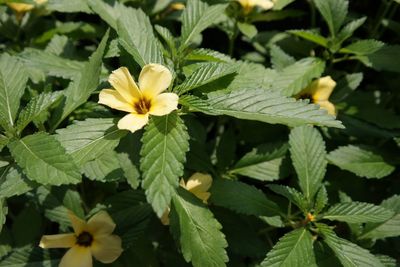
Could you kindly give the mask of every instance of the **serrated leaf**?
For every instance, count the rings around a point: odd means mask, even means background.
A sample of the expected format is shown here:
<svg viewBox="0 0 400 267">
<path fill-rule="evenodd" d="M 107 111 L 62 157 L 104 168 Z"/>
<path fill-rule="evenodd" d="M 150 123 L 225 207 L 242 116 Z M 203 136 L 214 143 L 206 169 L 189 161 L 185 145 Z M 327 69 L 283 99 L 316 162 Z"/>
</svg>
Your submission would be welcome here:
<svg viewBox="0 0 400 267">
<path fill-rule="evenodd" d="M 38 247 L 33 247 L 29 245 L 21 248 L 14 248 L 9 255 L 0 261 L 0 267 L 52 267 L 56 266 L 59 262 L 62 255 L 58 254 L 53 252 L 55 251 L 44 250 Z"/>
<path fill-rule="evenodd" d="M 73 162 L 72 158 L 67 154 L 64 149 L 54 136 L 42 132 L 36 134 L 27 136 L 19 140 L 12 142 L 8 146 L 15 160 L 23 169 L 28 178 L 39 183 L 44 184 L 58 185 L 65 184 L 75 184 L 81 181 L 81 177 L 76 166 Z"/>
<path fill-rule="evenodd" d="M 67 79 L 74 79 L 79 76 L 84 66 L 84 63 L 77 61 L 63 58 L 52 53 L 37 49 L 31 48 L 26 48 L 19 56 L 19 57 L 26 67 L 30 69 L 35 69 L 35 72 L 39 70 L 47 75 L 52 76 L 59 77 Z"/>
<path fill-rule="evenodd" d="M 341 122 L 336 121 L 334 117 L 327 114 L 326 111 L 320 109 L 319 106 L 307 104 L 307 101 L 297 100 L 283 96 L 278 92 L 270 90 L 256 89 L 244 89 L 234 91 L 230 93 L 214 93 L 208 95 L 207 104 L 212 107 L 212 112 L 222 115 L 226 115 L 242 119 L 260 121 L 273 124 L 284 124 L 290 126 L 295 126 L 305 124 L 313 124 L 333 127 L 342 128 Z"/>
<path fill-rule="evenodd" d="M 325 68 L 325 64 L 322 60 L 314 58 L 305 58 L 285 68 L 281 71 L 277 73 L 273 79 L 269 82 L 272 89 L 278 91 L 283 95 L 288 96 L 292 96 L 297 94 L 310 84 L 313 79 L 321 76 Z"/>
<path fill-rule="evenodd" d="M 4 198 L 0 198 L 0 232 L 2 231 L 3 225 L 4 225 L 6 221 L 6 217 L 8 213 L 8 208 L 6 204 L 6 200 Z"/>
<path fill-rule="evenodd" d="M 348 6 L 349 4 L 347 0 L 314 0 L 314 3 L 326 22 L 329 28 L 331 35 L 335 36 L 339 29 L 342 25 L 347 15 L 348 11 Z"/>
<path fill-rule="evenodd" d="M 117 30 L 117 21 L 119 13 L 120 8 L 125 8 L 125 6 L 121 6 L 118 2 L 111 1 L 93 0 L 87 0 L 87 4 L 90 8 L 92 10 L 101 17 L 101 19 L 105 21 L 111 27 L 115 30 Z M 113 6 L 110 5 L 112 4 Z"/>
<path fill-rule="evenodd" d="M 372 40 L 361 40 L 353 43 L 339 50 L 340 53 L 347 53 L 359 55 L 369 55 L 374 53 L 383 48 L 385 44 L 383 42 L 376 40 L 370 39 Z"/>
<path fill-rule="evenodd" d="M 159 42 L 157 38 L 155 37 L 152 26 L 148 17 L 141 9 L 135 9 L 126 7 L 120 9 L 119 18 L 117 22 L 117 31 L 120 38 L 120 43 L 134 58 L 137 63 L 142 67 L 147 64 L 152 63 L 156 63 L 163 64 L 164 61 Z M 132 27 L 132 25 L 140 25 L 140 27 Z"/>
<path fill-rule="evenodd" d="M 192 95 L 184 95 L 179 98 L 179 104 L 180 104 L 186 107 L 191 111 L 194 112 L 201 112 L 210 115 L 218 115 L 218 113 L 215 113 L 212 107 L 212 106 L 209 105 L 207 101 L 196 96 Z"/>
<path fill-rule="evenodd" d="M 2 119 L 0 122 L 3 128 L 8 128 L 7 125 L 3 125 L 6 123 L 9 125 L 13 126 L 20 104 L 20 100 L 24 92 L 28 77 L 22 64 L 14 57 L 10 56 L 7 54 L 2 54 L 0 57 L 0 113 L 1 117 L 5 119 L 5 123 L 1 123 Z"/>
<path fill-rule="evenodd" d="M 31 122 L 36 118 L 41 115 L 41 113 L 48 109 L 49 107 L 61 97 L 61 93 L 59 92 L 55 92 L 51 93 L 43 93 L 33 98 L 21 112 L 18 117 L 17 125 L 16 126 L 18 131 L 20 132 Z"/>
<path fill-rule="evenodd" d="M 141 156 L 140 167 L 143 173 L 143 181 L 142 185 L 146 192 L 148 202 L 152 204 L 153 208 L 159 217 L 163 214 L 170 204 L 171 198 L 176 194 L 175 191 L 178 186 L 179 179 L 183 174 L 183 165 L 186 159 L 186 153 L 189 149 L 189 138 L 186 127 L 181 118 L 174 112 L 162 117 L 153 116 L 143 135 L 142 140 L 143 145 L 140 154 Z"/>
<path fill-rule="evenodd" d="M 393 258 L 386 255 L 375 255 L 376 259 L 377 257 L 381 263 L 386 267 L 395 267 L 397 266 L 397 262 L 396 259 Z"/>
<path fill-rule="evenodd" d="M 280 10 L 287 6 L 288 5 L 295 1 L 296 0 L 279 0 L 275 2 L 274 3 L 273 10 Z"/>
<path fill-rule="evenodd" d="M 241 214 L 260 216 L 274 216 L 279 215 L 279 207 L 273 202 L 268 199 L 263 192 L 254 187 L 238 181 L 233 181 L 225 179 L 218 179 L 213 181 L 210 191 L 211 193 L 210 202 L 216 205 L 231 209 Z"/>
<path fill-rule="evenodd" d="M 311 30 L 289 30 L 288 32 L 294 35 L 322 46 L 324 47 L 328 47 L 328 39 L 315 32 Z"/>
<path fill-rule="evenodd" d="M 127 133 L 125 130 L 120 130 L 116 127 L 113 119 L 106 119 L 100 118 L 98 119 L 87 119 L 84 121 L 77 121 L 66 128 L 57 130 L 56 138 L 62 145 L 66 149 L 67 153 L 71 155 L 77 165 L 81 166 L 85 163 L 92 160 L 109 151 L 114 149 L 119 144 L 119 140 Z"/>
<path fill-rule="evenodd" d="M 161 26 L 159 25 L 155 25 L 155 28 L 157 32 L 163 39 L 167 45 L 169 49 L 172 53 L 173 55 L 176 54 L 176 42 L 175 38 L 169 29 Z"/>
<path fill-rule="evenodd" d="M 86 102 L 91 95 L 93 91 L 98 87 L 102 63 L 102 60 L 108 39 L 109 35 L 109 31 L 107 31 L 95 52 L 91 56 L 88 61 L 84 66 L 79 77 L 72 81 L 68 87 L 64 92 L 65 100 L 62 106 L 57 111 L 54 118 L 53 130 L 72 112 L 78 107 Z"/>
<path fill-rule="evenodd" d="M 384 267 L 382 263 L 373 255 L 369 251 L 358 246 L 357 245 L 339 237 L 326 225 L 322 224 L 317 224 L 317 226 L 323 236 L 325 242 L 333 251 L 344 267 L 361 267 L 359 266 L 368 267 Z"/>
<path fill-rule="evenodd" d="M 295 58 L 294 58 L 283 51 L 280 47 L 276 45 L 272 45 L 271 48 L 270 52 L 271 56 L 271 63 L 274 69 L 281 71 L 285 68 L 295 63 Z"/>
<path fill-rule="evenodd" d="M 220 267 L 225 266 L 228 259 L 225 249 L 227 245 L 224 234 L 220 231 L 222 227 L 214 217 L 210 210 L 206 208 L 202 202 L 186 190 L 179 188 L 178 193 L 174 195 L 172 199 L 173 205 L 171 212 L 171 229 L 176 239 L 179 240 L 185 260 L 192 263 L 196 267 Z"/>
<path fill-rule="evenodd" d="M 226 63 L 232 61 L 232 60 L 229 56 L 213 50 L 201 48 L 197 49 L 195 49 L 189 53 L 186 57 L 186 60 L 193 61 L 203 61 L 220 62 L 224 62 Z"/>
<path fill-rule="evenodd" d="M 290 134 L 289 141 L 291 155 L 292 161 L 299 179 L 299 184 L 306 198 L 311 201 L 321 186 L 326 170 L 327 163 L 326 156 L 325 144 L 318 130 L 309 126 L 302 126 L 292 129 Z"/>
<path fill-rule="evenodd" d="M 365 22 L 367 18 L 366 17 L 362 17 L 362 18 L 355 20 L 352 21 L 345 25 L 338 34 L 338 35 L 335 40 L 335 43 L 339 45 L 346 40 L 351 37 L 356 30 L 365 23 Z"/>
<path fill-rule="evenodd" d="M 262 267 L 297 267 L 312 266 L 316 266 L 312 242 L 313 244 L 312 236 L 308 230 L 304 228 L 300 228 L 292 231 L 283 236 L 274 246 L 270 252 L 268 252 L 267 256 L 261 264 Z"/>
<path fill-rule="evenodd" d="M 272 144 L 267 144 L 261 145 L 251 151 L 241 158 L 229 171 L 229 173 L 242 175 L 263 181 L 272 181 L 281 178 L 281 170 L 288 148 L 287 144 L 275 143 L 276 144 L 270 143 Z"/>
<path fill-rule="evenodd" d="M 8 166 L 3 169 L 5 170 L 0 173 L 0 198 L 7 198 L 23 194 L 29 191 L 33 188 L 34 184 L 29 180 L 26 177 L 22 172 L 21 169 L 13 165 Z"/>
<path fill-rule="evenodd" d="M 181 94 L 185 93 L 192 90 L 223 77 L 227 75 L 232 74 L 236 71 L 234 66 L 226 63 L 206 63 L 208 64 L 203 64 L 197 69 L 188 77 L 187 77 L 185 81 L 177 87 L 175 89 Z"/>
<path fill-rule="evenodd" d="M 328 194 L 325 186 L 322 186 L 318 192 L 316 196 L 314 207 L 314 213 L 317 214 L 321 212 L 328 203 Z"/>
<path fill-rule="evenodd" d="M 182 14 L 181 43 L 180 51 L 184 50 L 190 43 L 194 37 L 195 37 L 199 34 L 205 29 L 216 22 L 221 16 L 226 6 L 225 4 L 221 4 L 215 5 L 210 6 L 203 2 L 199 0 L 189 0 Z"/>
<path fill-rule="evenodd" d="M 10 139 L 5 136 L 1 134 L 0 135 L 0 151 L 2 151 L 3 147 L 7 145 L 9 141 L 9 140 Z M 1 122 L 0 124 L 1 126 Z"/>
<path fill-rule="evenodd" d="M 325 213 L 323 215 L 324 219 L 341 221 L 351 223 L 379 222 L 385 221 L 392 217 L 394 213 L 388 209 L 368 203 L 356 202 L 351 202 L 349 203 L 340 203 L 333 206 Z"/>
<path fill-rule="evenodd" d="M 94 180 L 105 182 L 116 181 L 122 178 L 124 174 L 122 170 L 117 157 L 117 153 L 113 151 L 108 152 L 103 154 L 91 161 L 85 163 L 82 167 L 83 172 L 89 179 Z"/>
<path fill-rule="evenodd" d="M 361 83 L 363 79 L 363 73 L 359 72 L 361 73 L 357 73 L 347 74 L 341 79 L 337 81 L 337 84 L 333 93 L 330 97 L 330 101 L 334 103 L 338 103 L 342 101 L 354 92 L 358 87 Z"/>
<path fill-rule="evenodd" d="M 298 207 L 304 212 L 308 211 L 308 205 L 306 199 L 302 193 L 293 188 L 287 186 L 271 184 L 272 185 L 268 185 L 268 188 L 272 190 L 274 192 L 278 194 L 283 196 Z"/>
<path fill-rule="evenodd" d="M 93 13 L 90 9 L 87 4 L 87 1 L 79 0 L 49 0 L 46 4 L 46 9 L 54 11 L 69 13 L 81 12 L 88 13 Z"/>
<path fill-rule="evenodd" d="M 385 161 L 381 155 L 377 154 L 370 150 L 360 146 L 349 145 L 340 147 L 335 150 L 330 152 L 327 157 L 329 162 L 335 165 L 344 170 L 350 171 L 359 176 L 369 178 L 382 178 L 388 175 L 394 171 L 395 167 L 389 163 Z"/>
</svg>

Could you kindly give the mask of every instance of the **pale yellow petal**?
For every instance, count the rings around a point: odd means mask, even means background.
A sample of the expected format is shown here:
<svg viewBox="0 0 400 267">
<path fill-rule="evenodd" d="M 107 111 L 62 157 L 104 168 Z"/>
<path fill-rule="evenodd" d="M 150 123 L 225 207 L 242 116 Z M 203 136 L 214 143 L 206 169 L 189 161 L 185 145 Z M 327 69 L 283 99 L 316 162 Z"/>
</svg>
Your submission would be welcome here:
<svg viewBox="0 0 400 267">
<path fill-rule="evenodd" d="M 68 248 L 73 247 L 76 243 L 76 238 L 75 234 L 69 233 L 71 234 L 66 234 L 46 235 L 42 236 L 39 246 L 42 248 Z"/>
<path fill-rule="evenodd" d="M 15 11 L 19 13 L 23 13 L 32 10 L 34 7 L 34 5 L 22 3 L 7 3 L 8 6 Z"/>
<path fill-rule="evenodd" d="M 173 93 L 163 93 L 159 95 L 152 99 L 149 114 L 153 115 L 160 116 L 166 115 L 177 109 L 178 104 L 178 100 L 179 98 L 177 94 Z"/>
<path fill-rule="evenodd" d="M 47 0 L 34 0 L 36 4 L 40 4 L 38 5 L 43 4 L 47 2 Z"/>
<path fill-rule="evenodd" d="M 114 109 L 115 109 L 128 112 L 134 112 L 134 108 L 132 104 L 127 102 L 118 92 L 118 91 L 111 89 L 104 89 L 100 92 L 99 96 L 99 100 L 98 103 L 106 105 Z"/>
<path fill-rule="evenodd" d="M 86 222 L 78 217 L 71 211 L 69 211 L 68 214 L 70 220 L 73 228 L 76 235 L 78 235 L 84 231 L 86 230 L 87 226 Z"/>
<path fill-rule="evenodd" d="M 109 77 L 108 81 L 119 93 L 128 103 L 133 103 L 135 99 L 139 99 L 141 96 L 141 94 L 129 71 L 126 67 L 121 67 L 118 69 L 113 71 Z"/>
<path fill-rule="evenodd" d="M 326 76 L 321 78 L 314 81 L 311 87 L 311 91 L 310 92 L 314 101 L 323 101 L 328 100 L 330 96 L 336 85 L 336 83 L 330 76 Z"/>
<path fill-rule="evenodd" d="M 116 226 L 116 225 L 113 220 L 110 216 L 106 211 L 100 211 L 90 218 L 87 224 L 88 224 L 88 229 L 91 234 L 95 237 L 98 235 L 110 235 L 114 230 Z"/>
<path fill-rule="evenodd" d="M 328 114 L 335 116 L 337 115 L 335 106 L 330 102 L 328 101 L 318 101 L 314 103 L 317 104 L 321 107 L 320 108 L 324 109 L 328 111 Z"/>
<path fill-rule="evenodd" d="M 251 0 L 252 3 L 250 4 L 253 6 L 258 6 L 265 10 L 269 10 L 269 9 L 273 8 L 274 4 L 272 1 L 268 0 Z"/>
<path fill-rule="evenodd" d="M 165 225 L 169 225 L 170 223 L 169 215 L 170 213 L 170 208 L 168 207 L 163 214 L 160 219 L 162 224 Z"/>
<path fill-rule="evenodd" d="M 59 267 L 92 267 L 92 257 L 90 249 L 85 247 L 77 246 L 75 246 L 70 249 L 66 253 L 61 260 L 59 264 Z"/>
<path fill-rule="evenodd" d="M 91 247 L 91 251 L 93 256 L 99 261 L 103 263 L 110 263 L 116 260 L 121 254 L 123 250 L 122 247 L 121 237 L 114 235 L 105 235 L 94 239 L 94 241 Z"/>
<path fill-rule="evenodd" d="M 139 86 L 141 91 L 146 98 L 151 99 L 158 95 L 163 91 L 167 89 L 171 83 L 172 79 L 172 75 L 168 68 L 162 65 L 158 64 L 149 64 L 144 66 L 140 74 L 139 79 Z"/>
<path fill-rule="evenodd" d="M 132 133 L 144 127 L 148 122 L 148 114 L 134 114 L 132 113 L 125 116 L 121 119 L 119 120 L 118 125 L 117 125 L 119 129 L 125 129 L 131 131 Z"/>
<path fill-rule="evenodd" d="M 206 192 L 211 186 L 212 182 L 212 178 L 209 174 L 205 174 L 197 172 L 190 177 L 186 183 L 186 184 L 185 188 L 190 191 L 193 192 Z"/>
<path fill-rule="evenodd" d="M 197 192 L 193 194 L 195 195 L 195 196 L 201 200 L 202 200 L 204 204 L 207 204 L 209 197 L 210 199 L 211 193 L 209 192 Z"/>
</svg>

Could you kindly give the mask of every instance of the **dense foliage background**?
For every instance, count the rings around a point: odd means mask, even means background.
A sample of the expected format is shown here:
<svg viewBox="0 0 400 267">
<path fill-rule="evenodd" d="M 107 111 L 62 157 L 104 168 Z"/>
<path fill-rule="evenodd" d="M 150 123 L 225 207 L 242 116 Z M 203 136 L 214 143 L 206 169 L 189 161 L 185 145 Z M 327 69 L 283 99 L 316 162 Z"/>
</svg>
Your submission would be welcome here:
<svg viewBox="0 0 400 267">
<path fill-rule="evenodd" d="M 0 11 L 0 203 L 0 267 L 57 266 L 65 249 L 43 250 L 37 246 L 42 235 L 70 232 L 69 210 L 82 218 L 88 218 L 100 210 L 107 210 L 117 225 L 115 233 L 122 238 L 124 253 L 109 266 L 346 266 L 398 266 L 400 259 L 400 156 L 400 93 L 400 24 L 397 0 L 275 0 L 273 9 L 265 10 L 255 5 L 248 11 L 237 1 L 190 0 L 177 2 L 169 0 L 50 0 L 46 2 L 1 0 Z M 175 79 L 168 90 L 179 95 L 179 109 L 163 117 L 152 116 L 148 125 L 142 130 L 133 133 L 117 128 L 116 123 L 125 114 L 97 103 L 99 90 L 110 87 L 107 81 L 111 71 L 126 65 L 137 81 L 141 68 L 150 62 L 168 66 Z M 313 101 L 313 95 L 301 94 L 312 82 L 328 75 L 337 83 L 328 100 L 335 106 L 337 116 L 330 115 Z M 209 201 L 205 203 L 179 185 L 180 178 L 188 179 L 195 172 L 207 173 L 213 177 Z M 24 11 L 13 9 L 9 2 L 31 3 L 32 8 Z M 159 220 L 169 207 L 170 225 L 165 225 Z M 95 260 L 94 266 L 104 265 Z"/>
</svg>

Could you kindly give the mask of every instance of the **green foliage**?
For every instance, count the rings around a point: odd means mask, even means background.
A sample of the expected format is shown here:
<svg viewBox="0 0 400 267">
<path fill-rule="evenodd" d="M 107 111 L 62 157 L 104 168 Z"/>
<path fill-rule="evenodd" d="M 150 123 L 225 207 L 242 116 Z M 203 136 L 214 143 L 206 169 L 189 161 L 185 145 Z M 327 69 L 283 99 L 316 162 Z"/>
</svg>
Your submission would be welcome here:
<svg viewBox="0 0 400 267">
<path fill-rule="evenodd" d="M 349 4 L 347 0 L 313 0 L 316 6 L 323 17 L 329 28 L 331 35 L 335 36 L 339 29 L 342 25 L 347 15 L 348 9 L 348 4 Z"/>
</svg>

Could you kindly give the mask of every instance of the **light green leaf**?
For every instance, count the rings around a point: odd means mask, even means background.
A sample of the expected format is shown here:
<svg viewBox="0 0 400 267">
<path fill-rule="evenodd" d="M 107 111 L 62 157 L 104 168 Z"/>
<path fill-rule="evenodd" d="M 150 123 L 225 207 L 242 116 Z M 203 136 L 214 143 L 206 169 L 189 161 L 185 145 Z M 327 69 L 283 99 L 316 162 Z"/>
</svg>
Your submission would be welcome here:
<svg viewBox="0 0 400 267">
<path fill-rule="evenodd" d="M 345 25 L 339 33 L 335 40 L 335 43 L 340 46 L 344 41 L 351 37 L 356 30 L 365 23 L 365 22 L 367 18 L 366 17 L 362 17 L 362 18 L 355 20 L 352 21 Z"/>
<path fill-rule="evenodd" d="M 368 267 L 384 267 L 384 265 L 373 255 L 367 250 L 362 248 L 351 242 L 347 240 L 341 238 L 336 235 L 333 230 L 330 229 L 329 226 L 322 224 L 316 224 L 323 237 L 325 242 L 333 251 L 344 267 L 361 267 L 359 266 Z"/>
<path fill-rule="evenodd" d="M 176 39 L 168 28 L 160 26 L 161 25 L 155 25 L 155 28 L 157 32 L 163 39 L 174 56 L 176 53 Z"/>
<path fill-rule="evenodd" d="M 185 93 L 206 84 L 214 81 L 227 75 L 232 74 L 236 71 L 235 66 L 232 67 L 230 64 L 224 63 L 207 63 L 203 64 L 190 75 L 184 82 L 174 89 L 178 91 L 181 94 Z"/>
<path fill-rule="evenodd" d="M 134 189 L 135 189 L 139 186 L 139 182 L 140 174 L 137 166 L 135 166 L 127 153 L 118 153 L 117 158 L 118 156 L 119 163 L 123 171 L 125 177 L 129 185 Z"/>
<path fill-rule="evenodd" d="M 359 72 L 361 73 L 357 73 L 347 74 L 341 79 L 337 81 L 337 84 L 334 90 L 332 95 L 329 97 L 330 101 L 334 103 L 338 103 L 342 101 L 353 93 L 358 87 L 361 83 L 363 79 L 363 73 Z"/>
<path fill-rule="evenodd" d="M 288 32 L 294 35 L 322 46 L 324 47 L 328 47 L 328 39 L 315 32 L 311 30 L 289 30 Z"/>
<path fill-rule="evenodd" d="M 183 174 L 183 165 L 186 159 L 186 153 L 189 149 L 189 138 L 186 127 L 181 118 L 174 112 L 162 117 L 153 116 L 143 135 L 142 141 L 143 145 L 140 152 L 141 158 L 140 167 L 143 173 L 143 181 L 142 185 L 146 192 L 148 202 L 152 204 L 153 208 L 159 217 L 163 214 L 170 204 L 171 198 L 176 194 L 175 190 L 179 183 L 179 179 Z"/>
<path fill-rule="evenodd" d="M 219 52 L 213 50 L 201 48 L 197 49 L 195 49 L 189 53 L 186 57 L 186 60 L 193 61 L 200 61 L 219 62 L 223 62 L 227 63 L 233 60 L 228 56 Z"/>
<path fill-rule="evenodd" d="M 258 32 L 257 28 L 252 24 L 247 23 L 243 23 L 239 22 L 237 24 L 238 28 L 242 34 L 251 39 L 252 38 L 256 36 Z"/>
<path fill-rule="evenodd" d="M 285 68 L 295 63 L 295 58 L 294 58 L 283 51 L 280 47 L 276 45 L 272 45 L 271 48 L 270 52 L 271 56 L 271 63 L 274 69 L 281 71 Z"/>
<path fill-rule="evenodd" d="M 8 166 L 3 169 L 5 170 L 0 172 L 0 198 L 8 198 L 13 196 L 17 196 L 25 193 L 29 191 L 33 188 L 34 184 L 29 180 L 26 177 L 19 168 L 13 165 Z"/>
<path fill-rule="evenodd" d="M 6 120 L 7 124 L 13 126 L 20 104 L 20 100 L 25 90 L 26 83 L 28 78 L 27 74 L 22 64 L 14 57 L 12 57 L 7 54 L 2 54 L 0 57 L 0 115 Z M 3 127 L 6 128 L 8 126 L 1 123 L 2 119 L 0 122 Z"/>
<path fill-rule="evenodd" d="M 61 256 L 57 254 L 53 255 L 54 253 L 47 250 L 44 250 L 38 247 L 33 247 L 29 245 L 21 248 L 14 248 L 10 254 L 6 257 L 0 261 L 0 267 L 52 267 L 56 266 L 59 262 Z"/>
<path fill-rule="evenodd" d="M 339 50 L 340 53 L 347 53 L 359 55 L 369 55 L 374 53 L 383 48 L 385 44 L 383 42 L 376 40 L 370 39 L 372 40 L 361 40 L 353 43 Z"/>
<path fill-rule="evenodd" d="M 324 185 L 322 185 L 316 196 L 314 207 L 314 213 L 317 214 L 321 212 L 328 203 L 328 194 L 326 189 Z"/>
<path fill-rule="evenodd" d="M 365 147 L 361 146 L 348 145 L 340 147 L 335 150 L 330 152 L 327 158 L 330 163 L 335 165 L 344 170 L 350 171 L 359 176 L 369 178 L 382 178 L 390 174 L 394 171 L 395 167 L 389 163 L 380 155 Z"/>
<path fill-rule="evenodd" d="M 326 156 L 325 144 L 318 130 L 309 126 L 302 126 L 292 129 L 290 134 L 289 141 L 291 155 L 292 161 L 299 179 L 299 184 L 306 198 L 311 201 L 321 186 L 326 170 L 327 163 Z"/>
<path fill-rule="evenodd" d="M 15 160 L 23 169 L 28 178 L 43 184 L 59 185 L 64 184 L 75 184 L 81 181 L 81 177 L 70 155 L 66 154 L 64 149 L 55 137 L 42 132 L 36 134 L 27 136 L 19 140 L 12 142 L 8 146 Z"/>
<path fill-rule="evenodd" d="M 215 5 L 210 6 L 203 2 L 199 0 L 188 0 L 186 7 L 183 12 L 182 15 L 181 44 L 180 51 L 184 50 L 188 46 L 192 40 L 194 38 L 198 35 L 205 29 L 216 22 L 223 16 L 223 12 L 227 6 L 225 4 L 221 4 Z"/>
<path fill-rule="evenodd" d="M 71 155 L 77 165 L 80 166 L 87 162 L 95 159 L 104 153 L 113 150 L 119 143 L 119 141 L 128 131 L 118 129 L 115 125 L 114 119 L 104 119 L 100 118 L 98 119 L 87 119 L 84 121 L 78 121 L 64 129 L 57 130 L 56 138 L 62 145 L 66 149 L 67 153 Z"/>
<path fill-rule="evenodd" d="M 156 63 L 163 64 L 164 62 L 158 39 L 155 37 L 152 26 L 148 17 L 141 9 L 135 9 L 127 7 L 120 9 L 120 14 L 117 23 L 117 31 L 120 38 L 120 43 L 133 57 L 138 64 L 142 67 L 147 64 L 152 63 Z M 140 25 L 140 27 L 135 27 L 132 25 Z"/>
<path fill-rule="evenodd" d="M 277 194 L 283 196 L 298 207 L 304 212 L 308 211 L 308 206 L 306 199 L 302 193 L 293 188 L 286 186 L 275 184 L 270 184 L 272 185 L 268 185 L 268 188 Z"/>
<path fill-rule="evenodd" d="M 296 0 L 278 0 L 274 1 L 275 5 L 274 3 L 273 10 L 280 10 L 287 6 L 288 5 L 295 1 Z"/>
<path fill-rule="evenodd" d="M 295 126 L 305 124 L 313 124 L 341 128 L 343 127 L 340 121 L 336 121 L 334 117 L 327 114 L 326 111 L 320 109 L 319 106 L 307 104 L 307 101 L 300 100 L 298 101 L 292 98 L 288 98 L 283 96 L 278 92 L 270 90 L 256 89 L 244 89 L 234 91 L 230 93 L 225 93 L 221 92 L 209 94 L 207 104 L 212 107 L 212 112 L 222 115 L 227 115 L 241 119 L 254 120 L 274 124 L 283 124 L 291 126 Z"/>
<path fill-rule="evenodd" d="M 287 144 L 276 143 L 272 144 L 267 144 L 261 145 L 251 151 L 241 158 L 233 167 L 228 173 L 237 174 L 249 177 L 263 181 L 271 181 L 276 180 L 282 177 L 281 171 L 288 148 Z"/>
<path fill-rule="evenodd" d="M 209 105 L 207 101 L 193 95 L 184 95 L 179 98 L 179 104 L 180 104 L 188 108 L 190 111 L 195 112 L 201 112 L 210 115 L 218 115 L 218 113 L 215 113 L 212 107 L 212 106 Z"/>
<path fill-rule="evenodd" d="M 81 12 L 88 13 L 92 13 L 90 9 L 87 4 L 87 0 L 49 0 L 46 4 L 46 9 L 54 11 L 69 13 Z"/>
<path fill-rule="evenodd" d="M 215 179 L 209 192 L 211 193 L 210 202 L 218 206 L 228 208 L 242 214 L 260 216 L 274 216 L 279 215 L 279 207 L 273 202 L 268 199 L 263 192 L 254 187 L 241 182 L 224 179 Z"/>
<path fill-rule="evenodd" d="M 122 178 L 124 174 L 122 170 L 117 157 L 117 153 L 114 151 L 109 151 L 103 154 L 91 161 L 85 163 L 82 167 L 83 172 L 89 179 L 94 180 L 105 182 L 116 181 Z"/>
<path fill-rule="evenodd" d="M 397 266 L 397 262 L 396 259 L 393 258 L 386 255 L 375 255 L 376 259 L 377 257 L 381 263 L 386 267 L 395 267 Z"/>
<path fill-rule="evenodd" d="M 222 227 L 214 217 L 210 210 L 206 208 L 202 202 L 186 190 L 179 188 L 178 193 L 174 195 L 172 199 L 173 203 L 171 214 L 171 229 L 176 239 L 179 240 L 185 260 L 192 263 L 194 267 L 223 267 L 228 260 L 227 254 L 225 248 L 227 245 L 224 234 L 220 231 Z"/>
<path fill-rule="evenodd" d="M 261 264 L 262 267 L 297 267 L 312 266 L 316 266 L 312 242 L 313 244 L 312 236 L 307 229 L 303 228 L 299 228 L 288 233 L 281 238 L 274 246 L 271 251 L 268 252 L 267 256 Z"/>
<path fill-rule="evenodd" d="M 52 53 L 37 49 L 31 48 L 27 48 L 18 56 L 21 60 L 28 69 L 32 69 L 43 72 L 47 75 L 69 79 L 74 79 L 80 75 L 85 63 L 77 61 L 63 58 Z"/>
<path fill-rule="evenodd" d="M 3 147 L 8 144 L 9 140 L 10 139 L 5 136 L 1 134 L 0 135 L 0 151 L 2 151 Z M 1 122 L 0 124 L 1 126 Z"/>
<path fill-rule="evenodd" d="M 385 208 L 368 203 L 356 202 L 351 202 L 349 203 L 340 203 L 333 206 L 325 213 L 323 215 L 323 219 L 333 220 L 346 222 L 351 223 L 379 222 L 385 221 L 391 218 L 394 214 L 392 211 Z"/>
<path fill-rule="evenodd" d="M 4 223 L 5 225 L 6 220 L 6 216 L 8 213 L 8 208 L 6 204 L 6 202 L 4 198 L 0 198 L 0 231 L 1 233 Z"/>
<path fill-rule="evenodd" d="M 91 56 L 88 62 L 86 63 L 81 71 L 81 75 L 70 83 L 69 87 L 64 91 L 65 99 L 64 105 L 56 112 L 54 119 L 53 130 L 72 112 L 78 107 L 86 102 L 92 93 L 97 87 L 99 83 L 100 71 L 101 73 L 102 60 L 106 46 L 109 35 L 109 31 L 107 31 L 97 49 Z"/>
<path fill-rule="evenodd" d="M 321 14 L 324 18 L 329 28 L 331 35 L 335 36 L 344 22 L 348 12 L 348 6 L 349 4 L 347 0 L 314 0 L 315 5 Z"/>
<path fill-rule="evenodd" d="M 61 92 L 54 92 L 52 93 L 43 93 L 31 99 L 31 100 L 27 105 L 21 112 L 19 115 L 17 123 L 17 131 L 22 132 L 25 127 L 36 118 L 42 114 L 42 112 L 46 111 L 49 107 L 61 97 Z"/>
<path fill-rule="evenodd" d="M 91 10 L 92 10 L 101 17 L 101 19 L 105 21 L 111 27 L 115 30 L 117 30 L 117 21 L 119 14 L 119 10 L 125 8 L 125 6 L 119 4 L 119 2 L 110 1 L 94 0 L 87 0 L 87 3 Z M 112 4 L 113 6 L 110 5 Z"/>
</svg>

